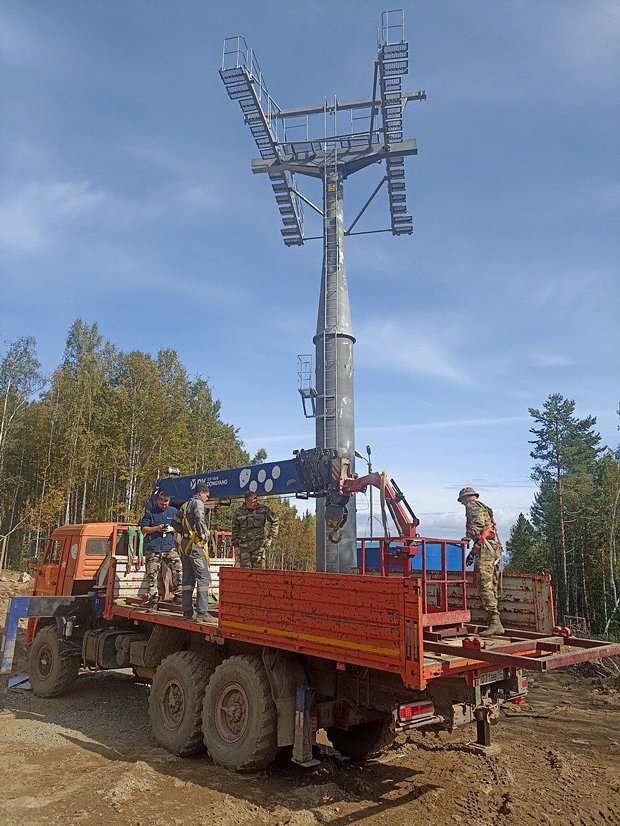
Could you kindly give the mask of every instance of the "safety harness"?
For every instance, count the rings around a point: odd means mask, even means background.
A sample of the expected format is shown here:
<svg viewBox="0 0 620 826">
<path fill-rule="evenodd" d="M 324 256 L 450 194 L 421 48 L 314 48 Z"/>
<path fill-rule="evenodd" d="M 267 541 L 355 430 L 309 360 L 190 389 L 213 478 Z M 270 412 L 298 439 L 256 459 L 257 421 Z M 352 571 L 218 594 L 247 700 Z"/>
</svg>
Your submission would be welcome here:
<svg viewBox="0 0 620 826">
<path fill-rule="evenodd" d="M 491 521 L 493 527 L 483 530 L 481 533 L 474 541 L 474 546 L 473 551 L 475 554 L 477 548 L 478 555 L 483 545 L 487 543 L 489 539 L 496 541 L 500 549 L 500 553 L 494 564 L 499 567 L 500 571 L 499 582 L 499 588 L 500 594 L 503 589 L 503 571 L 502 562 L 504 550 L 499 536 L 494 518 L 489 509 L 484 506 Z M 477 571 L 474 572 L 473 586 L 477 587 Z"/>
<path fill-rule="evenodd" d="M 176 513 L 175 521 L 180 524 L 182 530 L 179 532 L 181 537 L 180 548 L 180 552 L 186 556 L 190 554 L 193 545 L 198 546 L 207 557 L 208 555 L 207 540 L 203 539 L 195 532 L 188 519 L 187 513 L 191 500 L 187 500 Z"/>
</svg>

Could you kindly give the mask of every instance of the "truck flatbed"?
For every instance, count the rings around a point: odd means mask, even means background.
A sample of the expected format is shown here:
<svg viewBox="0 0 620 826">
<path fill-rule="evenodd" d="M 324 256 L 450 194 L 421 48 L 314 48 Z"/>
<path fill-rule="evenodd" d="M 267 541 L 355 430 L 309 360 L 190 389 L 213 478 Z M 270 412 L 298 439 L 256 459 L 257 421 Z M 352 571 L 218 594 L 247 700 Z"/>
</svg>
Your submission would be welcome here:
<svg viewBox="0 0 620 826">
<path fill-rule="evenodd" d="M 507 629 L 503 636 L 484 638 L 479 635 L 486 627 L 468 622 L 454 626 L 433 626 L 433 613 L 422 613 L 422 580 L 409 577 L 382 577 L 228 568 L 220 572 L 220 603 L 212 609 L 216 619 L 210 623 L 185 620 L 175 609 L 152 612 L 124 601 L 111 602 L 107 610 L 110 618 L 121 618 L 139 625 L 161 624 L 202 634 L 205 639 L 222 645 L 228 640 L 275 648 L 333 660 L 343 665 L 360 666 L 398 674 L 408 688 L 424 689 L 430 680 L 474 671 L 481 674 L 501 668 L 524 669 L 543 671 L 620 653 L 620 644 L 574 638 L 567 629 Z M 525 608 L 527 578 L 521 577 L 521 591 Z M 540 599 L 532 588 L 531 599 Z"/>
</svg>

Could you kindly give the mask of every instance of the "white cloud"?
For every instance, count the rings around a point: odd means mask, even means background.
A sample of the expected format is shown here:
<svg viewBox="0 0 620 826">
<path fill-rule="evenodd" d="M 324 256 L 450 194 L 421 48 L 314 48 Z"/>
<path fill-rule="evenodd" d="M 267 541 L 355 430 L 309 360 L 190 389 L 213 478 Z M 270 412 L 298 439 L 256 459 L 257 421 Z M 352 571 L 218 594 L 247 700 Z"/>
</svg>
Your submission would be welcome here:
<svg viewBox="0 0 620 826">
<path fill-rule="evenodd" d="M 21 20 L 16 18 L 10 19 L 6 8 L 3 13 L 2 25 L 0 29 L 0 57 L 9 64 L 20 67 L 41 64 L 46 56 L 47 48 L 43 41 L 26 28 Z"/>
<path fill-rule="evenodd" d="M 84 180 L 30 181 L 20 187 L 4 193 L 0 207 L 0 245 L 19 252 L 38 251 L 54 247 L 62 235 L 75 232 L 88 224 L 96 229 L 97 237 L 122 234 L 134 229 L 138 226 L 158 221 L 172 212 L 176 214 L 181 210 L 191 213 L 226 209 L 225 205 L 213 189 L 205 185 L 174 185 L 160 188 L 140 198 L 129 198 L 117 195 Z"/>
<path fill-rule="evenodd" d="M 620 34 L 620 4 L 615 0 L 597 0 L 597 2 L 581 3 L 566 6 L 567 13 L 558 16 L 559 24 L 557 45 L 563 48 L 564 55 L 585 81 L 600 81 L 607 89 L 613 84 L 617 85 L 620 80 L 620 63 L 618 45 Z"/>
<path fill-rule="evenodd" d="M 579 363 L 571 358 L 564 355 L 549 353 L 540 353 L 532 356 L 532 362 L 533 366 L 542 368 L 549 367 L 568 367 L 575 366 Z"/>
<path fill-rule="evenodd" d="M 461 333 L 453 332 L 457 326 L 445 316 L 436 320 L 427 316 L 423 318 L 405 317 L 399 320 L 369 320 L 358 326 L 357 337 L 356 358 L 365 368 L 388 372 L 431 376 L 441 381 L 464 385 L 474 385 L 472 377 L 453 351 L 459 346 Z"/>
<path fill-rule="evenodd" d="M 499 426 L 520 424 L 529 420 L 529 416 L 500 416 L 496 417 L 489 417 L 455 420 L 443 420 L 405 424 L 363 427 L 357 428 L 357 432 L 364 433 L 381 432 L 416 431 L 439 430 L 453 430 L 473 428 L 484 428 L 492 426 Z"/>
<path fill-rule="evenodd" d="M 97 189 L 87 182 L 65 181 L 52 183 L 32 182 L 5 198 L 0 205 L 0 243 L 9 248 L 26 251 L 39 249 L 51 243 L 54 237 L 63 226 L 79 223 L 83 219 L 105 206 L 109 208 L 112 204 L 112 199 L 104 192 Z"/>
<path fill-rule="evenodd" d="M 419 530 L 420 535 L 441 538 L 454 538 L 459 539 L 464 535 L 465 525 L 464 509 L 458 511 L 436 512 L 421 512 L 417 514 L 421 522 Z M 517 520 L 520 510 L 513 508 L 494 509 L 494 515 L 500 537 L 505 544 L 511 528 Z"/>
</svg>

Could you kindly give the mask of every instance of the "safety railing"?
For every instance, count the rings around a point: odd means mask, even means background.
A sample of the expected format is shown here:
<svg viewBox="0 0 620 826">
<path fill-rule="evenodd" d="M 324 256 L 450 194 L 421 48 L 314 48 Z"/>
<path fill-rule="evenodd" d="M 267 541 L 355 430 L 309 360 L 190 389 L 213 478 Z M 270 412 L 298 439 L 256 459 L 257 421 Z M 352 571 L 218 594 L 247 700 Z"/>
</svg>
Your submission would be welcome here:
<svg viewBox="0 0 620 826">
<path fill-rule="evenodd" d="M 467 610 L 467 590 L 466 567 L 467 543 L 461 541 L 423 537 L 408 539 L 400 537 L 358 538 L 358 570 L 361 575 L 373 574 L 383 576 L 397 575 L 420 578 L 423 585 L 423 614 L 437 614 Z"/>
<path fill-rule="evenodd" d="M 404 42 L 405 32 L 405 18 L 403 9 L 395 9 L 382 12 L 382 24 L 378 32 L 378 47 L 388 46 Z"/>
<path fill-rule="evenodd" d="M 277 118 L 280 112 L 280 108 L 270 95 L 257 59 L 252 48 L 248 47 L 247 43 L 241 35 L 224 39 L 222 54 L 221 76 L 226 83 L 235 83 L 236 75 L 245 75 L 247 81 L 253 88 L 257 100 L 274 141 L 278 143 L 278 125 Z"/>
</svg>

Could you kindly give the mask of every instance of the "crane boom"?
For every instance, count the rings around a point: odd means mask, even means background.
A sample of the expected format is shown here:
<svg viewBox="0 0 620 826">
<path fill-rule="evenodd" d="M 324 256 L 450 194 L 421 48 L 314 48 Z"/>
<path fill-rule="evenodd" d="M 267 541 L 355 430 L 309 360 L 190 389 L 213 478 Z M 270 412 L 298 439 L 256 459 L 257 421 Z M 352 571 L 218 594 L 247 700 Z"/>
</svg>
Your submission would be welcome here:
<svg viewBox="0 0 620 826">
<path fill-rule="evenodd" d="M 168 493 L 173 503 L 180 504 L 193 496 L 198 483 L 204 483 L 209 487 L 211 499 L 230 499 L 242 497 L 249 491 L 260 496 L 280 496 L 293 495 L 302 498 L 326 496 L 332 487 L 338 487 L 346 462 L 339 458 L 334 450 L 314 448 L 309 450 L 295 451 L 293 458 L 278 462 L 265 463 L 223 470 L 211 470 L 193 475 L 162 478 L 157 481 L 152 496 L 153 501 L 162 490 Z"/>
</svg>

